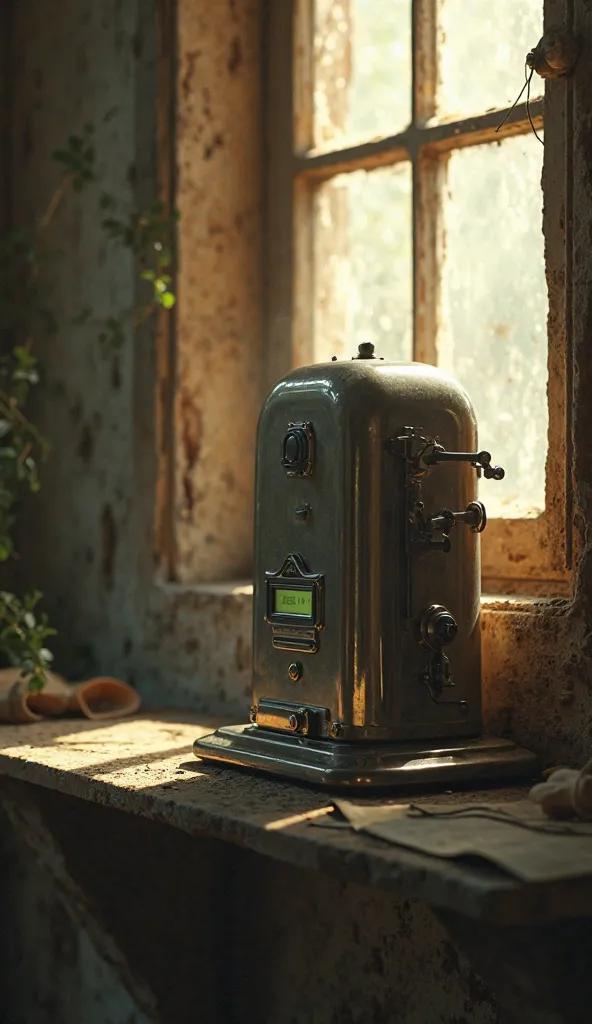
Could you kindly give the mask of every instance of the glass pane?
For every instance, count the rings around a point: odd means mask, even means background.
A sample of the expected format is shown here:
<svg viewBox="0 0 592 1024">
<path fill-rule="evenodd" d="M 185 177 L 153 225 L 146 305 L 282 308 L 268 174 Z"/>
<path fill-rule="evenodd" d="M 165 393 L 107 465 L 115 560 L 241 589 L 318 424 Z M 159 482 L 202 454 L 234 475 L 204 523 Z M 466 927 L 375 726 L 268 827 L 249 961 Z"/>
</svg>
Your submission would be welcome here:
<svg viewBox="0 0 592 1024">
<path fill-rule="evenodd" d="M 411 0 L 317 0 L 315 8 L 314 57 L 314 99 L 315 145 L 321 145 L 348 137 L 358 138 L 392 134 L 407 126 L 411 116 Z"/>
<path fill-rule="evenodd" d="M 378 354 L 390 359 L 407 360 L 412 356 L 411 170 L 409 163 L 367 172 L 363 170 L 337 176 L 321 186 L 316 196 L 314 247 L 315 280 L 314 285 L 314 354 L 317 361 L 329 360 L 333 355 L 340 357 L 354 355 L 360 342 L 374 342 Z"/>
<path fill-rule="evenodd" d="M 470 0 L 438 0 L 439 77 L 437 103 L 439 116 L 466 115 L 510 105 L 516 98 L 524 83 L 525 54 L 535 47 L 543 33 L 543 0 Z M 542 79 L 535 73 L 531 85 L 531 97 L 539 96 L 544 92 Z"/>
<path fill-rule="evenodd" d="M 444 214 L 446 244 L 442 284 L 442 325 L 438 340 L 438 362 L 465 386 L 476 408 L 480 443 L 507 472 L 502 483 L 486 481 L 481 489 L 490 517 L 534 516 L 544 509 L 548 419 L 547 396 L 547 293 L 544 266 L 541 177 L 543 148 L 532 134 L 509 139 L 498 145 L 484 145 L 454 152 L 450 157 Z"/>
</svg>

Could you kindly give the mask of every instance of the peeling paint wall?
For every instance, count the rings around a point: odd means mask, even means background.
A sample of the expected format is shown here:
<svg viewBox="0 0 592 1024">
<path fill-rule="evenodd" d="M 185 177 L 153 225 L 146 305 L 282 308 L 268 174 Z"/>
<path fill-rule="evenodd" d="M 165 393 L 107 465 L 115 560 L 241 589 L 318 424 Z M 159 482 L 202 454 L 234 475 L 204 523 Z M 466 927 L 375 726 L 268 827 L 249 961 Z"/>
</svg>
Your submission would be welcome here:
<svg viewBox="0 0 592 1024">
<path fill-rule="evenodd" d="M 133 574 L 141 542 L 147 542 L 146 556 L 150 558 L 150 540 L 137 512 L 134 376 L 141 368 L 140 344 L 150 344 L 150 339 L 140 338 L 136 349 L 129 337 L 118 353 L 103 354 L 98 341 L 98 329 L 92 322 L 76 327 L 70 321 L 85 307 L 91 307 L 93 318 L 121 315 L 134 301 L 135 274 L 130 253 L 110 246 L 100 228 L 99 191 L 113 192 L 124 211 L 132 209 L 153 162 L 137 143 L 140 101 L 149 105 L 155 89 L 140 98 L 143 62 L 152 63 L 153 34 L 151 20 L 141 19 L 137 2 L 96 4 L 66 0 L 49 15 L 46 6 L 27 1 L 14 5 L 11 56 L 13 87 L 12 128 L 13 226 L 31 229 L 49 201 L 61 173 L 50 155 L 72 134 L 80 134 L 85 122 L 94 123 L 99 181 L 77 196 L 70 195 L 62 204 L 48 235 L 48 245 L 65 253 L 51 261 L 44 276 L 62 324 L 57 334 L 39 353 L 45 379 L 35 398 L 33 413 L 53 447 L 42 473 L 42 494 L 28 502 L 21 528 L 19 570 L 27 584 L 37 583 L 49 596 L 47 605 L 60 630 L 63 649 L 70 649 L 71 667 L 85 674 L 98 657 L 112 664 L 123 657 L 126 638 L 133 635 L 136 581 Z M 114 108 L 117 114 L 106 124 L 103 117 Z M 50 494 L 66 500 L 46 500 Z"/>
<path fill-rule="evenodd" d="M 261 0 L 244 0 L 233 3 L 182 3 L 178 5 L 177 178 L 176 202 L 182 218 L 179 234 L 178 376 L 174 506 L 175 579 L 185 582 L 232 579 L 250 575 L 251 563 L 255 426 L 261 401 L 261 190 L 262 186 L 261 91 Z"/>
<path fill-rule="evenodd" d="M 126 337 L 120 352 L 104 354 L 95 325 L 73 326 L 71 318 L 88 305 L 97 319 L 127 311 L 139 300 L 137 276 L 130 255 L 108 244 L 100 228 L 97 204 L 101 189 L 117 195 L 122 213 L 152 202 L 159 190 L 157 154 L 159 59 L 170 65 L 171 53 L 162 53 L 161 23 L 170 3 L 63 1 L 48 19 L 46 6 L 26 0 L 14 6 L 10 71 L 15 95 L 11 114 L 13 226 L 32 227 L 49 199 L 60 174 L 50 155 L 87 122 L 95 124 L 99 183 L 62 203 L 47 242 L 65 254 L 51 263 L 46 276 L 63 325 L 41 356 L 45 380 L 34 400 L 33 414 L 52 443 L 52 454 L 42 472 L 42 493 L 28 501 L 20 521 L 19 586 L 39 586 L 57 633 L 56 666 L 72 679 L 98 672 L 118 674 L 136 684 L 149 704 L 220 708 L 242 716 L 250 674 L 251 623 L 249 598 L 229 584 L 223 591 L 170 583 L 170 553 L 157 543 L 157 494 L 167 493 L 167 473 L 171 473 L 171 545 L 179 579 L 198 584 L 248 573 L 252 520 L 253 445 L 259 403 L 260 213 L 259 49 L 260 11 L 254 1 L 213 6 L 206 2 L 178 5 L 178 202 L 182 216 L 177 321 L 179 345 L 173 382 L 174 436 L 157 437 L 157 400 L 165 406 L 169 398 L 155 393 L 161 343 L 155 322 Z"/>
</svg>

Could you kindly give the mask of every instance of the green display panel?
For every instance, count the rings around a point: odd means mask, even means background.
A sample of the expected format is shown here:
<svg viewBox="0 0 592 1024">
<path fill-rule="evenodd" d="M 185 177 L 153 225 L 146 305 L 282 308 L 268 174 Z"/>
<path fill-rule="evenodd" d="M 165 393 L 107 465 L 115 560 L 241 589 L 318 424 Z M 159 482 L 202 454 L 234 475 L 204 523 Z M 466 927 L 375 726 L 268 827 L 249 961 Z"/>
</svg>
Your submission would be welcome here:
<svg viewBox="0 0 592 1024">
<path fill-rule="evenodd" d="M 296 590 L 274 588 L 274 612 L 279 613 L 307 616 L 312 616 L 312 590 L 294 589 Z"/>
</svg>

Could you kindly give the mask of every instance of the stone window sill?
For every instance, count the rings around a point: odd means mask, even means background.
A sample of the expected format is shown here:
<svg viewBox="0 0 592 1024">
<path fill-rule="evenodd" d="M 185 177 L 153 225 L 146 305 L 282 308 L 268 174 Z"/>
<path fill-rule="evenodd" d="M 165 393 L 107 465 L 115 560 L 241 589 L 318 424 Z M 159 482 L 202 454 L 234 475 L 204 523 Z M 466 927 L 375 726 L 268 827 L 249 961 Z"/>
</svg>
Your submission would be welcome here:
<svg viewBox="0 0 592 1024">
<path fill-rule="evenodd" d="M 232 769 L 205 764 L 192 756 L 192 740 L 211 730 L 215 722 L 199 717 L 170 712 L 142 715 L 124 721 L 101 723 L 78 720 L 46 721 L 37 725 L 0 727 L 0 775 L 161 822 L 192 834 L 217 838 L 301 867 L 328 872 L 343 879 L 395 890 L 403 898 L 418 899 L 436 908 L 452 910 L 471 918 L 502 924 L 527 924 L 592 913 L 592 884 L 578 880 L 538 886 L 521 884 L 493 869 L 461 864 L 417 854 L 341 828 L 311 827 L 311 821 L 324 818 L 331 799 L 324 792 Z M 496 790 L 496 799 L 522 796 L 523 790 Z M 467 792 L 459 799 L 483 799 L 483 794 Z"/>
<path fill-rule="evenodd" d="M 484 592 L 481 597 L 481 607 L 484 612 L 517 612 L 537 614 L 569 605 L 569 599 L 561 597 L 529 597 L 521 595 L 490 594 Z M 179 595 L 188 593 L 207 598 L 222 598 L 233 597 L 243 600 L 252 600 L 253 594 L 253 583 L 248 580 L 211 582 L 199 584 L 187 584 L 171 583 L 161 584 L 162 589 L 166 592 Z"/>
</svg>

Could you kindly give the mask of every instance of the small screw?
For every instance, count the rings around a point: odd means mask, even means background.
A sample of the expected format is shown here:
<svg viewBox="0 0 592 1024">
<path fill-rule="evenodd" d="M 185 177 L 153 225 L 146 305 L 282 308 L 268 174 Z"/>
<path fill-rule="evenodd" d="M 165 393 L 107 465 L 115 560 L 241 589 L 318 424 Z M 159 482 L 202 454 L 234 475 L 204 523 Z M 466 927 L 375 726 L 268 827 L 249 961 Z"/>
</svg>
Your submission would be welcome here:
<svg viewBox="0 0 592 1024">
<path fill-rule="evenodd" d="M 311 510 L 309 505 L 306 504 L 295 509 L 295 514 L 296 518 L 302 521 L 306 521 L 308 519 Z"/>
<path fill-rule="evenodd" d="M 292 681 L 297 681 L 301 678 L 302 672 L 302 664 L 298 662 L 294 662 L 289 665 L 288 669 L 288 673 L 289 677 Z"/>
<path fill-rule="evenodd" d="M 341 722 L 335 721 L 331 725 L 330 730 L 330 734 L 332 738 L 336 739 L 340 737 L 343 733 L 343 726 Z"/>
<path fill-rule="evenodd" d="M 254 724 L 256 724 L 257 718 L 257 706 L 254 705 L 250 707 L 249 714 L 250 722 Z"/>
<path fill-rule="evenodd" d="M 288 720 L 289 727 L 293 731 L 297 731 L 299 723 L 296 714 L 291 714 Z"/>
</svg>

